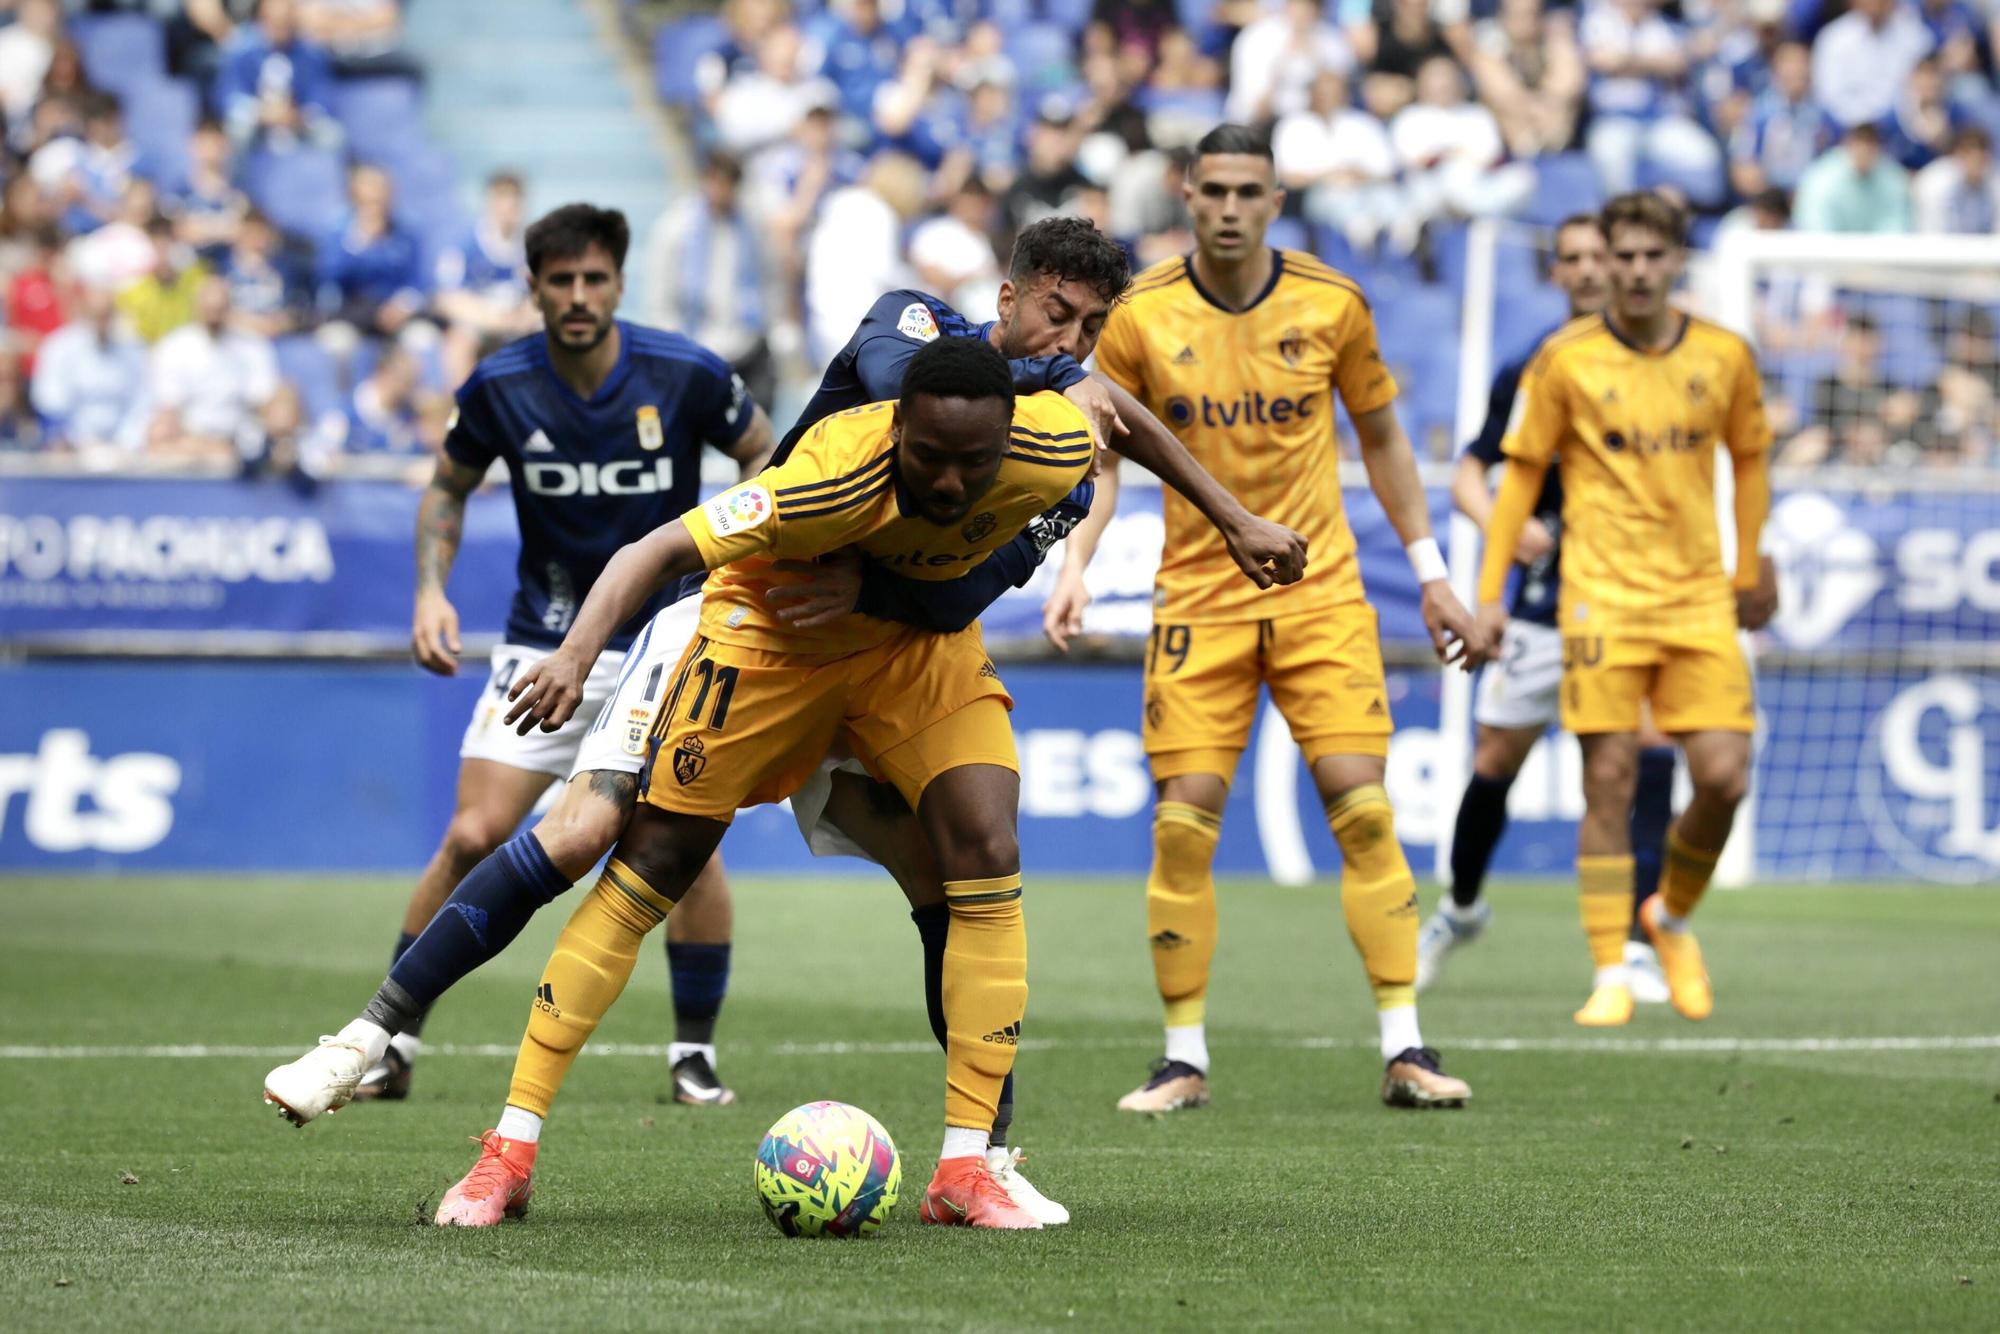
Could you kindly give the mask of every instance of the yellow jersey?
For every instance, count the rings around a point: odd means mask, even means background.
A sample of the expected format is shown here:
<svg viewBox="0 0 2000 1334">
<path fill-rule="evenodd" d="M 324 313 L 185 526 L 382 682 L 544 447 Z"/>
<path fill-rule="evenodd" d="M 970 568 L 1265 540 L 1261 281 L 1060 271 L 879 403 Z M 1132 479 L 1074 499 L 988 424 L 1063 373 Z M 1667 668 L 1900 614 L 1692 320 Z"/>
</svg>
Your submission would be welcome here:
<svg viewBox="0 0 2000 1334">
<path fill-rule="evenodd" d="M 894 402 L 858 406 L 826 418 L 801 439 L 787 459 L 681 516 L 711 573 L 703 589 L 701 633 L 719 643 L 784 652 L 843 655 L 878 646 L 902 629 L 897 623 L 857 614 L 808 630 L 784 625 L 767 605 L 764 594 L 783 579 L 770 571 L 773 560 L 809 559 L 850 547 L 900 575 L 933 581 L 958 578 L 1007 543 L 1087 476 L 1094 450 L 1087 418 L 1061 394 L 1046 392 L 1016 398 L 1009 447 L 995 481 L 964 519 L 948 525 L 935 524 L 904 504 L 895 473 Z"/>
<path fill-rule="evenodd" d="M 1547 339 L 1523 375 L 1516 419 L 1502 452 L 1542 466 L 1559 460 L 1564 491 L 1561 569 L 1565 628 L 1580 620 L 1626 624 L 1660 612 L 1685 625 L 1688 612 L 1735 613 L 1732 580 L 1722 561 L 1714 488 L 1717 445 L 1740 457 L 1764 454 L 1771 444 L 1754 353 L 1742 338 L 1702 319 L 1686 316 L 1680 337 L 1663 350 L 1644 350 L 1630 343 L 1599 314 L 1575 319 Z"/>
<path fill-rule="evenodd" d="M 1379 354 L 1372 312 L 1355 282 L 1304 253 L 1275 250 L 1271 284 L 1244 312 L 1229 311 L 1203 292 L 1186 257 L 1162 262 L 1143 272 L 1107 320 L 1096 354 L 1098 367 L 1169 426 L 1204 468 L 1254 513 L 1297 530 L 1308 540 L 1309 562 L 1303 580 L 1261 591 L 1242 576 L 1218 531 L 1171 488 L 1164 493 L 1165 540 L 1154 596 L 1156 621 L 1220 624 L 1293 614 L 1364 597 L 1352 533 L 1344 515 L 1335 432 L 1335 391 L 1353 416 L 1393 402 L 1398 386 Z"/>
</svg>

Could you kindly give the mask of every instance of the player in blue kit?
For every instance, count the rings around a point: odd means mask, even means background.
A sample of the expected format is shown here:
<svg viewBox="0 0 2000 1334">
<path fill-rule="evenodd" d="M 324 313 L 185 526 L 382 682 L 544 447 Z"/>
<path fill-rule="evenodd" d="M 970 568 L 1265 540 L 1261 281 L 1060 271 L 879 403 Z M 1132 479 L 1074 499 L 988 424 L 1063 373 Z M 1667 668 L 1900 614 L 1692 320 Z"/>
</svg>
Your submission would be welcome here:
<svg viewBox="0 0 2000 1334">
<path fill-rule="evenodd" d="M 721 359 L 679 335 L 616 321 L 629 230 L 622 214 L 577 203 L 557 210 L 530 226 L 524 239 L 533 292 L 545 329 L 512 342 L 481 362 L 462 388 L 435 475 L 420 503 L 413 652 L 424 668 L 446 677 L 458 673 L 459 624 L 445 587 L 459 544 L 467 498 L 499 459 L 509 470 L 522 546 L 504 644 L 492 651 L 490 679 L 463 739 L 456 808 L 439 847 L 412 891 L 394 957 L 399 959 L 463 878 L 511 835 L 552 782 L 569 776 L 589 730 L 589 714 L 557 733 L 524 738 L 499 724 L 497 709 L 513 676 L 558 645 L 597 575 L 614 551 L 697 503 L 702 444 L 730 453 L 748 474 L 762 466 L 774 443 L 769 421 Z M 424 1015 L 419 1012 L 363 1079 L 356 1096 L 406 1097 Z M 695 910 L 672 942 L 700 942 L 719 933 L 697 892 Z M 616 651 L 607 655 L 590 685 L 597 704 L 609 698 L 621 661 Z M 669 596 L 662 596 L 612 641 L 621 652 Z M 703 877 L 719 883 L 719 861 Z"/>
</svg>

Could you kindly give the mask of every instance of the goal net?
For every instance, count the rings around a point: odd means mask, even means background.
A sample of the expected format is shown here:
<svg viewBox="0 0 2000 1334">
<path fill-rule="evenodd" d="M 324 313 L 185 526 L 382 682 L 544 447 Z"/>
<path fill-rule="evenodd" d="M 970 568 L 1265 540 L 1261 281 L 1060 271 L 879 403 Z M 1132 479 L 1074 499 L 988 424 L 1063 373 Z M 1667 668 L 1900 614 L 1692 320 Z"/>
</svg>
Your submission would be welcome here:
<svg viewBox="0 0 2000 1334">
<path fill-rule="evenodd" d="M 2000 881 L 2000 340 L 2000 238 L 1839 236 L 1727 229 L 1691 263 L 1687 302 L 1757 345 L 1774 437 L 1773 502 L 1765 546 L 1778 572 L 1782 609 L 1770 629 L 1748 638 L 1758 675 L 1759 725 L 1755 780 L 1719 877 L 1726 882 L 1851 880 Z M 1532 280 L 1546 236 L 1530 228 L 1476 227 L 1468 262 L 1460 437 L 1468 438 L 1473 373 L 1484 379 L 1535 332 L 1507 287 Z M 1453 532 L 1454 572 L 1468 582 L 1478 537 L 1465 524 Z M 1484 246 L 1489 291 L 1478 289 Z M 1719 496 L 1727 541 L 1729 495 Z M 1468 718 L 1450 735 L 1471 738 Z"/>
</svg>

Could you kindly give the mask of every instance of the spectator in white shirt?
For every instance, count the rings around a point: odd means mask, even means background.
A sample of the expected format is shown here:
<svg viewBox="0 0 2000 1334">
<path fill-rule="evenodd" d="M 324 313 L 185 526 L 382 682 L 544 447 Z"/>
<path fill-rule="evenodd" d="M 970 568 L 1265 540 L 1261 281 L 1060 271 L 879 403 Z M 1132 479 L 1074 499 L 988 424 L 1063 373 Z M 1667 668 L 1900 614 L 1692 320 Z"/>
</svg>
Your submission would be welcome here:
<svg viewBox="0 0 2000 1334">
<path fill-rule="evenodd" d="M 1407 204 L 1392 229 L 1392 239 L 1405 251 L 1413 249 L 1422 223 L 1445 212 L 1474 217 L 1505 215 L 1524 205 L 1535 186 L 1534 169 L 1525 163 L 1502 164 L 1504 148 L 1497 120 L 1486 107 L 1468 100 L 1463 73 L 1451 58 L 1437 55 L 1420 66 L 1416 82 L 1416 101 L 1396 114 L 1389 128 L 1391 144 L 1403 169 Z"/>
<path fill-rule="evenodd" d="M 267 338 L 230 327 L 231 300 L 226 279 L 210 276 L 197 292 L 197 320 L 168 334 L 155 346 L 150 369 L 151 397 L 155 412 L 151 426 L 150 449 L 157 456 L 197 462 L 243 462 L 257 459 L 263 453 L 263 413 L 280 387 L 274 348 Z"/>
<path fill-rule="evenodd" d="M 31 398 L 36 411 L 47 421 L 50 439 L 75 447 L 111 447 L 137 453 L 145 444 L 146 353 L 142 341 L 118 325 L 114 296 L 104 289 L 84 289 L 77 317 L 46 338 L 38 350 L 31 385 Z"/>
<path fill-rule="evenodd" d="M 1285 0 L 1280 9 L 1244 27 L 1230 51 L 1230 88 L 1224 114 L 1233 123 L 1256 125 L 1307 107 L 1312 80 L 1323 70 L 1349 75 L 1356 64 L 1353 50 L 1345 35 L 1325 18 L 1316 0 Z"/>
<path fill-rule="evenodd" d="M 1893 110 L 1899 93 L 1910 72 L 1933 47 L 1932 33 L 1911 5 L 1898 0 L 1854 0 L 1848 11 L 1821 30 L 1813 46 L 1812 89 L 1815 100 L 1843 127 L 1881 121 Z"/>
<path fill-rule="evenodd" d="M 41 91 L 61 30 L 60 12 L 54 0 L 22 0 L 14 23 L 0 30 L 0 108 L 9 120 L 17 123 L 25 120 Z"/>
<path fill-rule="evenodd" d="M 997 298 L 1001 274 L 992 238 L 996 208 L 990 193 L 976 179 L 968 181 L 949 201 L 944 212 L 921 223 L 911 234 L 907 255 L 924 290 L 939 294 L 970 320 L 981 321 L 998 317 Z"/>
<path fill-rule="evenodd" d="M 828 193 L 806 245 L 805 288 L 810 360 L 822 366 L 831 360 L 881 293 L 909 284 L 910 275 L 903 259 L 902 229 L 924 209 L 925 177 L 921 166 L 905 155 L 891 152 L 875 157 L 861 183 Z"/>
<path fill-rule="evenodd" d="M 1397 166 L 1387 130 L 1373 115 L 1352 105 L 1348 81 L 1342 74 L 1328 69 L 1314 79 L 1309 107 L 1280 119 L 1273 136 L 1273 153 L 1280 182 L 1288 190 L 1302 193 L 1305 214 L 1314 221 L 1340 230 L 1357 250 L 1369 250 L 1402 209 L 1402 194 L 1395 181 Z"/>
<path fill-rule="evenodd" d="M 1725 166 L 1721 145 L 1693 118 L 1684 86 L 1690 66 L 1690 45 L 1683 32 L 1659 14 L 1657 0 L 1591 0 L 1583 12 L 1578 34 L 1590 75 L 1587 101 L 1591 114 L 1585 147 L 1607 192 L 1615 195 L 1635 189 L 1642 163 L 1700 204 L 1720 204 L 1725 192 Z"/>
<path fill-rule="evenodd" d="M 776 391 L 775 371 L 767 334 L 775 291 L 763 239 L 742 202 L 742 167 L 734 158 L 714 152 L 703 161 L 698 191 L 687 193 L 665 210 L 650 232 L 647 254 L 644 311 L 649 324 L 680 331 L 726 360 L 757 402 L 770 403 Z"/>
<path fill-rule="evenodd" d="M 1993 171 L 1991 138 L 1984 129 L 1972 125 L 1956 132 L 1949 151 L 1915 174 L 1912 185 L 1916 230 L 1925 233 L 1993 234 L 2000 229 L 2000 179 Z"/>
<path fill-rule="evenodd" d="M 746 161 L 762 151 L 782 144 L 810 109 L 837 101 L 831 82 L 807 75 L 805 42 L 797 29 L 787 24 L 765 34 L 757 46 L 755 71 L 730 78 L 716 98 L 713 117 L 720 147 Z"/>
</svg>

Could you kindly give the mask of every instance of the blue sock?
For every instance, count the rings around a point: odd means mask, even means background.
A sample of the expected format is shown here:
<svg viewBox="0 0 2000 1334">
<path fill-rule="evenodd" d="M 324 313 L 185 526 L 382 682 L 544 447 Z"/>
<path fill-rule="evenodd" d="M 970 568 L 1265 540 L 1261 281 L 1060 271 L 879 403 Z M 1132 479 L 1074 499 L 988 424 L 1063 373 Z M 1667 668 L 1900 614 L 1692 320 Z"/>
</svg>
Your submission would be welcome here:
<svg viewBox="0 0 2000 1334">
<path fill-rule="evenodd" d="M 504 950 L 538 909 L 571 887 L 531 833 L 523 833 L 499 848 L 471 870 L 416 941 L 396 960 L 385 983 L 363 1015 L 393 1032 L 405 1032 L 454 983 Z"/>
<path fill-rule="evenodd" d="M 405 931 L 399 934 L 397 942 L 393 952 L 391 961 L 392 967 L 419 937 L 415 934 Z"/>
<path fill-rule="evenodd" d="M 1478 901 L 1492 856 L 1507 823 L 1507 798 L 1514 779 L 1494 780 L 1474 773 L 1467 785 L 1457 814 L 1451 855 L 1452 899 L 1459 908 L 1468 908 Z"/>
<path fill-rule="evenodd" d="M 1644 941 L 1645 933 L 1636 920 L 1637 906 L 1656 891 L 1661 876 L 1665 838 L 1672 819 L 1672 798 L 1676 755 L 1672 747 L 1654 747 L 1641 752 L 1633 807 L 1630 822 L 1630 838 L 1634 862 L 1633 898 L 1635 915 L 1631 938 Z"/>
<path fill-rule="evenodd" d="M 666 947 L 675 1017 L 675 1042 L 700 1046 L 711 1044 L 719 1012 L 727 992 L 731 947 L 729 943 L 682 943 L 669 940 Z"/>
</svg>

